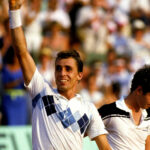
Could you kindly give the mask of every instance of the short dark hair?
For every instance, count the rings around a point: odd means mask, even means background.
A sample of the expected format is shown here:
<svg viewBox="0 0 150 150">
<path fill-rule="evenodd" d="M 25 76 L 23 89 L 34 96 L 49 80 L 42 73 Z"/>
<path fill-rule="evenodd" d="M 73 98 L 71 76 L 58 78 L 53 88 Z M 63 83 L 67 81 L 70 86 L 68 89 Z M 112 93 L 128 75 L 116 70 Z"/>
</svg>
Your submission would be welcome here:
<svg viewBox="0 0 150 150">
<path fill-rule="evenodd" d="M 78 72 L 83 72 L 83 61 L 82 61 L 80 56 L 78 52 L 75 50 L 69 50 L 65 51 L 62 51 L 58 53 L 56 59 L 55 64 L 58 60 L 62 59 L 66 59 L 71 57 L 71 58 L 75 59 L 75 60 L 77 64 Z"/>
<path fill-rule="evenodd" d="M 139 86 L 141 86 L 143 91 L 143 94 L 145 94 L 149 92 L 150 92 L 150 65 L 145 65 L 137 71 L 134 75 L 133 80 L 132 78 L 131 89 L 131 93 Z"/>
</svg>

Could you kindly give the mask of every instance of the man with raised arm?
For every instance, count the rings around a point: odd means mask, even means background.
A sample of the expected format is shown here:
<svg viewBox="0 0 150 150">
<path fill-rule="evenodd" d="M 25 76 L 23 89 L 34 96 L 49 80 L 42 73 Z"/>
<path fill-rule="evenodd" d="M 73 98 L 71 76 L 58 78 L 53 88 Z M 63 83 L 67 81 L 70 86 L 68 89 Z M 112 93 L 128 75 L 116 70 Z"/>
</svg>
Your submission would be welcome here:
<svg viewBox="0 0 150 150">
<path fill-rule="evenodd" d="M 78 53 L 74 50 L 67 51 L 58 53 L 55 63 L 55 75 L 57 87 L 57 90 L 55 90 L 46 83 L 38 71 L 32 58 L 27 50 L 27 47 L 23 31 L 21 26 L 20 9 L 21 5 L 20 0 L 9 0 L 9 12 L 11 33 L 14 47 L 24 76 L 24 82 L 32 97 L 33 114 L 32 119 L 32 140 L 33 150 L 82 150 L 82 143 L 84 135 L 86 134 L 93 140 L 95 140 L 100 150 L 111 150 L 106 137 L 107 132 L 104 128 L 103 123 L 96 109 L 93 104 L 84 101 L 80 95 L 76 94 L 76 89 L 79 82 L 82 78 L 83 64 Z"/>
</svg>

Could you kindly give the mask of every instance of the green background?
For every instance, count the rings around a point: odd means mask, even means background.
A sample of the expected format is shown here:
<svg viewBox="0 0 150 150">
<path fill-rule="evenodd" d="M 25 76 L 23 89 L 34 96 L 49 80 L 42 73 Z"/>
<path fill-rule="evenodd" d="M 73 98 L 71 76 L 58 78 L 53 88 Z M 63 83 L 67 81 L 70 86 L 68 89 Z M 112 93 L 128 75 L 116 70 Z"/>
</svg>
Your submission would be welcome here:
<svg viewBox="0 0 150 150">
<path fill-rule="evenodd" d="M 0 129 L 0 150 L 32 150 L 32 141 L 31 130 L 32 130 L 31 126 L 23 126 L 7 127 L 1 126 Z M 83 141 L 83 150 L 98 150 L 98 148 L 95 142 L 94 141 L 90 141 L 89 137 L 85 137 Z"/>
</svg>

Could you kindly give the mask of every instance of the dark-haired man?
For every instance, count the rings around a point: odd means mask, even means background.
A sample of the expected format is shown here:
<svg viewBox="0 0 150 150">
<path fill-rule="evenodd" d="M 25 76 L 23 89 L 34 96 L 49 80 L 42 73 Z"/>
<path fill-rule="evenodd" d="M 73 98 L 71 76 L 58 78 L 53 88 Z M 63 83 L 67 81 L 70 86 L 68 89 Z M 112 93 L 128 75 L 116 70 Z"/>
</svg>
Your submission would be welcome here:
<svg viewBox="0 0 150 150">
<path fill-rule="evenodd" d="M 25 84 L 31 95 L 33 99 L 33 109 L 32 132 L 32 138 L 33 150 L 82 150 L 82 141 L 86 132 L 91 139 L 95 140 L 98 146 L 102 150 L 111 150 L 106 137 L 107 132 L 104 128 L 103 122 L 99 116 L 98 112 L 94 106 L 90 103 L 85 102 L 77 93 L 76 95 L 76 90 L 78 83 L 82 78 L 83 64 L 78 53 L 76 51 L 72 51 L 60 52 L 57 56 L 55 64 L 55 75 L 57 87 L 57 92 L 45 82 L 39 73 L 32 58 L 28 53 L 24 35 L 21 27 L 20 14 L 19 9 L 21 5 L 20 0 L 9 0 L 9 7 L 10 25 L 13 42 L 13 44 L 23 72 Z"/>
<path fill-rule="evenodd" d="M 134 76 L 132 80 L 131 89 L 130 93 L 126 98 L 122 98 L 119 100 L 113 103 L 106 105 L 105 105 L 98 110 L 103 120 L 107 130 L 109 133 L 107 137 L 110 145 L 113 150 L 150 150 L 150 65 L 145 65 L 145 66 L 137 71 Z"/>
</svg>

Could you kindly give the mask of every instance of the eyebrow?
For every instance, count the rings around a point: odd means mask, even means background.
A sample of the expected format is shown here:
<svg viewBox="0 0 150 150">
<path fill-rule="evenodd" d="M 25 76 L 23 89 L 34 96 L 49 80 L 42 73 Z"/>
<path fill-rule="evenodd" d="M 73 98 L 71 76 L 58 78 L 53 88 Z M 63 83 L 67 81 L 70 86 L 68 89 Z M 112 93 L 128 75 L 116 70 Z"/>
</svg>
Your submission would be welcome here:
<svg viewBox="0 0 150 150">
<path fill-rule="evenodd" d="M 56 63 L 56 68 L 57 66 L 62 67 L 73 67 L 69 65 L 67 65 L 63 66 L 58 64 L 58 66 Z"/>
</svg>

